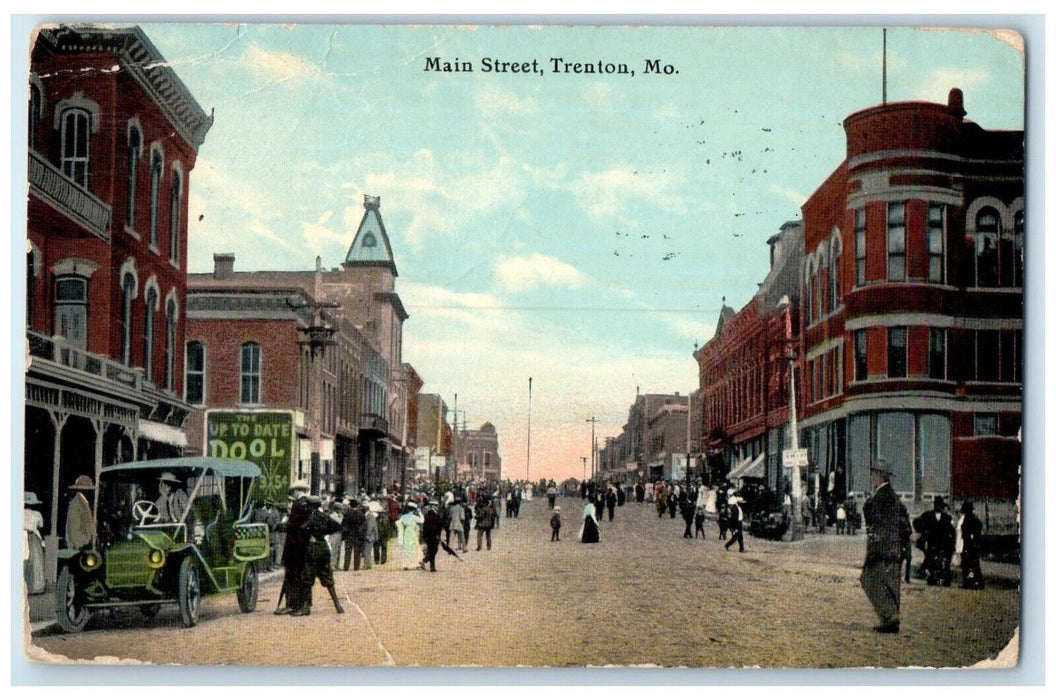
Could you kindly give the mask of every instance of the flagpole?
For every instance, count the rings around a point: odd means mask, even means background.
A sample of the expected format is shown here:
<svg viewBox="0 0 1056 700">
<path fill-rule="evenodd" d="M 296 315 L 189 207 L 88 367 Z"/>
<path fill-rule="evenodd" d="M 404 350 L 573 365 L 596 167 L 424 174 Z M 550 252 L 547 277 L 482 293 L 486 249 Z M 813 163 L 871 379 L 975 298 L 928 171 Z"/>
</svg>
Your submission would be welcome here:
<svg viewBox="0 0 1056 700">
<path fill-rule="evenodd" d="M 528 419 L 527 442 L 526 471 L 526 482 L 530 482 L 530 449 L 531 427 L 531 409 L 532 387 L 532 378 L 529 376 L 528 385 Z"/>
<path fill-rule="evenodd" d="M 882 104 L 886 105 L 887 101 L 887 29 L 883 27 L 883 43 L 882 66 Z"/>
</svg>

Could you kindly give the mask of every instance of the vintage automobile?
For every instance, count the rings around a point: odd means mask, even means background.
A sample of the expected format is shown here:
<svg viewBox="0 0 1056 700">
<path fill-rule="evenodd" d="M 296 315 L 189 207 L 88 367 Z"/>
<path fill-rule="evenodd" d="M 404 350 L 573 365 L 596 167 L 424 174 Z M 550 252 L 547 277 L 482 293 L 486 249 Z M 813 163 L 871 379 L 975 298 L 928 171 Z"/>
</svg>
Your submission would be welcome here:
<svg viewBox="0 0 1056 700">
<path fill-rule="evenodd" d="M 258 596 L 257 562 L 269 556 L 269 536 L 267 524 L 250 522 L 254 496 L 261 473 L 259 467 L 249 462 L 198 457 L 133 462 L 106 467 L 101 470 L 97 498 L 97 530 L 91 544 L 82 550 L 66 549 L 59 551 L 56 591 L 56 612 L 59 625 L 69 633 L 83 630 L 93 609 L 137 606 L 146 617 L 154 617 L 162 604 L 177 604 L 184 627 L 196 625 L 203 594 L 235 592 L 241 612 L 253 612 Z"/>
</svg>

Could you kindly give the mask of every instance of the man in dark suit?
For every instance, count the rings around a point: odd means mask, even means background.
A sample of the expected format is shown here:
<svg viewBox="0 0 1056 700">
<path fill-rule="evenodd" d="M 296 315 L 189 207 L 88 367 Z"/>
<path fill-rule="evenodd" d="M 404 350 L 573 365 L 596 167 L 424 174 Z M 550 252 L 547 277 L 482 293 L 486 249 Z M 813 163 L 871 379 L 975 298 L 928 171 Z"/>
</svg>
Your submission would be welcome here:
<svg viewBox="0 0 1056 700">
<path fill-rule="evenodd" d="M 891 474 L 885 461 L 881 459 L 870 469 L 874 484 L 874 491 L 863 508 L 867 533 L 867 551 L 860 582 L 869 600 L 880 619 L 880 624 L 873 629 L 880 633 L 898 633 L 900 624 L 900 568 L 902 557 L 900 529 L 900 513 L 904 508 L 890 484 Z"/>
</svg>

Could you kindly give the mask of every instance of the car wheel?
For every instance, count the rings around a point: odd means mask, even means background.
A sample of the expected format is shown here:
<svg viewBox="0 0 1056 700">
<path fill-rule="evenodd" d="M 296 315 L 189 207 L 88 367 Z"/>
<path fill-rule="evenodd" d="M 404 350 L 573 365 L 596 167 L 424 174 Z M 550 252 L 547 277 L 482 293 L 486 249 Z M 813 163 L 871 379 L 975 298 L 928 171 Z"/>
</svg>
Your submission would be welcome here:
<svg viewBox="0 0 1056 700">
<path fill-rule="evenodd" d="M 154 618 L 158 613 L 160 609 L 160 604 L 155 603 L 153 604 L 145 604 L 140 606 L 140 610 L 143 615 L 148 618 Z"/>
<path fill-rule="evenodd" d="M 64 631 L 72 633 L 80 632 L 85 626 L 91 614 L 80 599 L 77 582 L 68 566 L 64 566 L 61 570 L 57 579 L 56 588 L 56 615 L 58 623 Z"/>
<path fill-rule="evenodd" d="M 182 624 L 186 627 L 194 627 L 198 620 L 202 592 L 198 568 L 194 560 L 189 557 L 183 560 L 179 569 L 178 586 L 178 600 Z"/>
<path fill-rule="evenodd" d="M 259 588 L 259 582 L 255 564 L 251 562 L 247 564 L 243 575 L 242 584 L 237 593 L 237 598 L 240 610 L 244 613 L 249 613 L 254 611 L 257 603 Z"/>
</svg>

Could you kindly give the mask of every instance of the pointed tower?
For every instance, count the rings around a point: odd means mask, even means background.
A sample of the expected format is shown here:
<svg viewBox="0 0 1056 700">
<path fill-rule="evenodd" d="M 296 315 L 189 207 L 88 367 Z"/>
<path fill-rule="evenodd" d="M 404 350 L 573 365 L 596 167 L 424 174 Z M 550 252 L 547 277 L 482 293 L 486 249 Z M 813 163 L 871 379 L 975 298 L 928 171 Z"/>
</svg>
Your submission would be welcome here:
<svg viewBox="0 0 1056 700">
<path fill-rule="evenodd" d="M 384 267 L 390 269 L 393 277 L 398 276 L 390 242 L 380 214 L 380 196 L 364 195 L 364 205 L 365 211 L 343 264 L 346 269 L 359 266 Z"/>
</svg>

